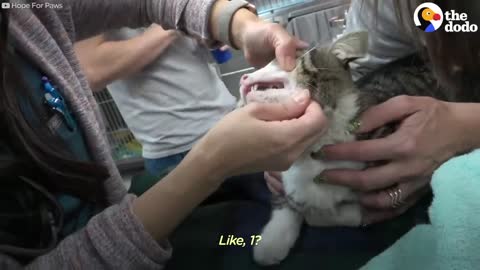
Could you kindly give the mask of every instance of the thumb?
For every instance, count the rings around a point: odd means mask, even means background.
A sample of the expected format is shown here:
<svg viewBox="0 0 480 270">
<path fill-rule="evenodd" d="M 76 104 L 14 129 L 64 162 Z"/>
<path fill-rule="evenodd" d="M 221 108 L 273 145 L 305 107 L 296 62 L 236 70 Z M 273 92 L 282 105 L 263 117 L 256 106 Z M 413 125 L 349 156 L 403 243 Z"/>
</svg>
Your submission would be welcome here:
<svg viewBox="0 0 480 270">
<path fill-rule="evenodd" d="M 275 54 L 281 68 L 287 71 L 290 71 L 294 69 L 296 65 L 297 52 L 300 48 L 302 50 L 308 47 L 308 43 L 302 41 L 288 36 L 288 40 L 286 37 L 284 42 L 281 42 L 281 45 L 276 48 Z"/>
<path fill-rule="evenodd" d="M 305 111 L 307 107 L 310 102 L 310 92 L 307 90 L 300 90 L 294 95 L 286 99 L 280 103 L 252 103 L 247 106 L 250 106 L 250 113 L 256 118 L 260 120 L 267 121 L 276 121 L 289 120 L 301 116 Z"/>
</svg>

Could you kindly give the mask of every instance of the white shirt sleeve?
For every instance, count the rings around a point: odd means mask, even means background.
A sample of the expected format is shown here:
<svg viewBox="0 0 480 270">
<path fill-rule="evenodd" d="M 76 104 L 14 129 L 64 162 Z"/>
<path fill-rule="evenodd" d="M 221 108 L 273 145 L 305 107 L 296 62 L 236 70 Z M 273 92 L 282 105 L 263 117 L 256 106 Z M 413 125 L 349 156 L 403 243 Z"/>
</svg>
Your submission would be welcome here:
<svg viewBox="0 0 480 270">
<path fill-rule="evenodd" d="M 368 73 L 373 71 L 379 67 L 410 54 L 414 53 L 416 49 L 413 38 L 405 31 L 394 9 L 394 0 L 386 0 L 378 1 L 378 6 L 375 7 L 375 0 L 353 0 L 347 18 L 346 33 L 360 31 L 368 31 L 369 35 L 369 43 L 368 54 L 364 57 L 351 62 L 350 66 L 352 73 L 353 79 L 356 80 Z M 412 24 L 413 22 L 413 14 L 412 16 Z"/>
</svg>

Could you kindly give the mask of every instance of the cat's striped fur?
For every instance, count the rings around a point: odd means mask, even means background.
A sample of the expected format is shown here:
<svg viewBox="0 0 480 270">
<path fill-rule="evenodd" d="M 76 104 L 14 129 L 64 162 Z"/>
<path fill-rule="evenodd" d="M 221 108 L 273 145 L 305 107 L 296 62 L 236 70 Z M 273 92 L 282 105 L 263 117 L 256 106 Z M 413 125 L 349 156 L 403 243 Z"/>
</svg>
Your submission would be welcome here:
<svg viewBox="0 0 480 270">
<path fill-rule="evenodd" d="M 385 136 L 393 131 L 393 126 L 384 127 L 374 132 L 357 137 L 351 134 L 351 122 L 368 108 L 399 95 L 420 96 L 428 96 L 447 101 L 465 100 L 472 97 L 467 94 L 459 98 L 454 91 L 448 91 L 439 87 L 428 64 L 418 55 L 411 55 L 385 66 L 354 83 L 348 67 L 349 61 L 362 56 L 366 53 L 367 33 L 354 33 L 345 36 L 335 42 L 330 46 L 317 48 L 308 52 L 298 59 L 296 69 L 289 73 L 280 70 L 275 63 L 249 75 L 241 83 L 241 91 L 242 99 L 240 104 L 252 101 L 263 102 L 279 102 L 281 98 L 294 92 L 297 88 L 309 89 L 313 100 L 317 101 L 322 107 L 329 122 L 328 129 L 310 149 L 287 171 L 282 173 L 286 196 L 272 196 L 272 216 L 262 233 L 262 240 L 254 250 L 254 258 L 258 263 L 266 265 L 278 263 L 285 258 L 298 237 L 301 225 L 305 218 L 309 225 L 322 226 L 357 226 L 361 224 L 361 209 L 357 201 L 356 193 L 348 188 L 321 183 L 314 183 L 314 178 L 327 168 L 350 168 L 355 169 L 364 168 L 367 164 L 352 162 L 324 162 L 318 154 L 321 146 L 355 140 Z M 272 89 L 250 91 L 252 85 L 259 82 L 264 84 L 271 78 L 283 78 L 288 82 L 282 90 Z"/>
</svg>

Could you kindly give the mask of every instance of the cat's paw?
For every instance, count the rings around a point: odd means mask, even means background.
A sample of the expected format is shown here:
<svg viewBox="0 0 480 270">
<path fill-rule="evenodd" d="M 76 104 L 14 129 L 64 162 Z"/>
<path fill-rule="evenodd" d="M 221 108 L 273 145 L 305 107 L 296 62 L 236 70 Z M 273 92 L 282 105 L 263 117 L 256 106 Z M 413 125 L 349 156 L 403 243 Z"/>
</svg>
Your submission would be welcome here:
<svg viewBox="0 0 480 270">
<path fill-rule="evenodd" d="M 288 254 L 291 247 L 284 241 L 283 242 L 283 237 L 276 236 L 270 235 L 264 233 L 261 240 L 258 245 L 254 247 L 253 253 L 255 262 L 261 265 L 265 266 L 278 264 L 286 258 Z"/>
<path fill-rule="evenodd" d="M 284 259 L 286 258 L 290 250 L 294 245 L 299 234 L 303 220 L 303 216 L 289 207 L 286 206 L 273 210 L 271 218 L 263 230 L 262 237 L 261 239 L 255 247 L 253 251 L 254 259 L 259 265 L 271 265 L 280 263 Z"/>
</svg>

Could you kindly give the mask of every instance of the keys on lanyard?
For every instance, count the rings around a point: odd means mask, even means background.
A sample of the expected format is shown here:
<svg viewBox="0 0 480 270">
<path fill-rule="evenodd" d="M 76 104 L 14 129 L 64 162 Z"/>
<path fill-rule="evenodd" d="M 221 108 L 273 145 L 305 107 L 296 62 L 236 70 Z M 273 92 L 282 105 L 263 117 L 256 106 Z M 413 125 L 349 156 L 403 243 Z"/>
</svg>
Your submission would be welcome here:
<svg viewBox="0 0 480 270">
<path fill-rule="evenodd" d="M 49 79 L 45 75 L 42 78 L 42 84 L 44 92 L 45 102 L 50 108 L 62 115 L 68 128 L 71 130 L 75 130 L 75 122 L 70 112 L 69 111 L 64 99 L 58 90 L 54 87 Z"/>
</svg>

